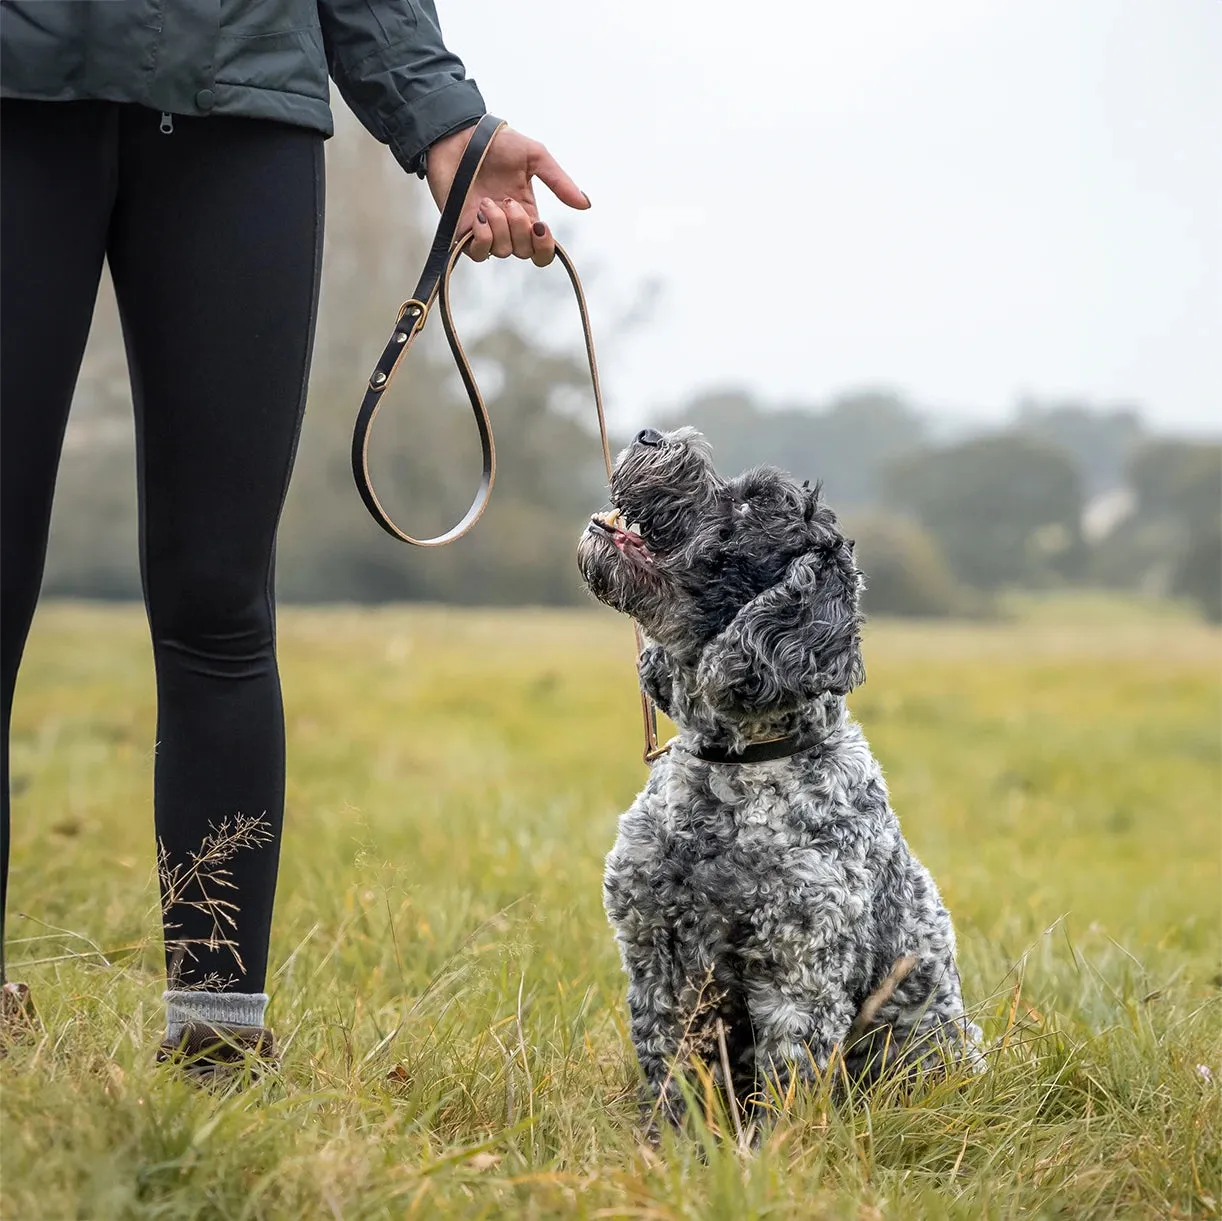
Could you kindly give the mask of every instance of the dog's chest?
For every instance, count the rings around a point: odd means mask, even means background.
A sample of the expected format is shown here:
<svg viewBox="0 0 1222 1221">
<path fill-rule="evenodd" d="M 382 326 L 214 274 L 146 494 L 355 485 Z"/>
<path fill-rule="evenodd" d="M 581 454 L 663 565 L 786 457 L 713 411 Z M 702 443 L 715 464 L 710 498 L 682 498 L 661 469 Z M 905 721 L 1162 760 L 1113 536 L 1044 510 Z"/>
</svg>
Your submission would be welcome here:
<svg viewBox="0 0 1222 1221">
<path fill-rule="evenodd" d="M 784 909 L 792 913 L 834 905 L 849 916 L 848 907 L 861 914 L 868 887 L 865 865 L 867 826 L 826 788 L 814 787 L 785 766 L 705 773 L 695 785 L 682 768 L 656 778 L 621 821 L 619 838 L 607 862 L 607 905 L 614 920 L 618 912 L 630 923 L 714 925 L 732 940 L 749 933 L 764 912 Z"/>
</svg>

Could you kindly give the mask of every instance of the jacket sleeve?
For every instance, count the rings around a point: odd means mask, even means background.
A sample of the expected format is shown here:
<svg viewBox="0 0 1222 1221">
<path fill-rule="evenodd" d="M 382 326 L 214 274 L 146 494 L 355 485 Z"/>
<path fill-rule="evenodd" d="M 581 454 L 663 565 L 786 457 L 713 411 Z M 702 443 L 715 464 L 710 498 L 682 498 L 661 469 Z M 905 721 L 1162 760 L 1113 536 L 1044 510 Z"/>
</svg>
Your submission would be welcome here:
<svg viewBox="0 0 1222 1221">
<path fill-rule="evenodd" d="M 440 138 L 473 123 L 485 113 L 484 101 L 474 81 L 467 79 L 462 61 L 445 47 L 433 0 L 316 0 L 331 76 L 346 102 L 372 136 L 390 147 L 399 163 L 410 172 L 423 173 L 424 152 Z"/>
</svg>

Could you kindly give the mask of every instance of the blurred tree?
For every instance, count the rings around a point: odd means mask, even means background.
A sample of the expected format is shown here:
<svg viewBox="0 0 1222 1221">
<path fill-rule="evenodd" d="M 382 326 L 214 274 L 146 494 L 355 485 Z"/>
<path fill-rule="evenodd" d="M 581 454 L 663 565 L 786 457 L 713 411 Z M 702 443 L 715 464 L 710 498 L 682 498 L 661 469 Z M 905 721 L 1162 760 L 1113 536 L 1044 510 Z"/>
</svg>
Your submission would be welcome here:
<svg viewBox="0 0 1222 1221">
<path fill-rule="evenodd" d="M 1122 554 L 1147 587 L 1189 598 L 1214 622 L 1222 617 L 1222 444 L 1163 439 L 1147 444 L 1134 455 L 1128 477 L 1137 501 L 1134 515 L 1100 548 L 1106 556 Z"/>
<path fill-rule="evenodd" d="M 1194 602 L 1208 620 L 1215 623 L 1222 623 L 1222 529 L 1215 523 L 1212 528 L 1203 529 L 1191 535 L 1172 577 L 1171 592 Z"/>
<path fill-rule="evenodd" d="M 858 565 L 865 575 L 866 589 L 862 602 L 867 614 L 919 617 L 976 616 L 989 612 L 989 602 L 978 593 L 964 588 L 951 571 L 945 557 L 930 533 L 912 521 L 873 511 L 863 516 L 852 516 L 844 520 L 844 529 L 856 542 L 855 552 Z"/>
<path fill-rule="evenodd" d="M 880 501 L 884 471 L 893 460 L 918 448 L 926 439 L 926 428 L 920 416 L 898 396 L 882 391 L 862 391 L 837 397 L 821 412 L 803 404 L 767 409 L 745 392 L 727 390 L 701 395 L 661 419 L 659 426 L 669 429 L 687 423 L 701 430 L 712 444 L 718 468 L 729 475 L 758 464 L 774 464 L 801 477 L 822 480 L 830 502 L 839 509 L 872 505 Z"/>
<path fill-rule="evenodd" d="M 408 181 L 380 148 L 345 115 L 343 139 L 332 143 L 330 180 L 342 194 L 329 219 L 323 298 L 308 415 L 278 548 L 279 588 L 285 598 L 302 601 L 419 599 L 460 603 L 565 603 L 582 597 L 574 556 L 580 526 L 604 496 L 605 477 L 591 407 L 579 417 L 559 411 L 556 400 L 566 391 L 589 397 L 588 374 L 580 356 L 543 349 L 516 326 L 512 300 L 502 292 L 491 311 L 476 285 L 502 275 L 520 277 L 532 297 L 531 316 L 569 290 L 562 273 L 495 264 L 478 270 L 462 263 L 454 275 L 456 320 L 483 391 L 497 440 L 498 466 L 492 506 L 473 533 L 452 547 L 422 553 L 386 536 L 369 518 L 354 489 L 348 462 L 351 430 L 367 374 L 386 339 L 391 322 L 424 255 L 427 238 L 419 184 Z M 392 517 L 418 536 L 446 529 L 464 514 L 479 477 L 479 449 L 470 409 L 435 318 L 402 365 L 384 399 L 371 444 L 371 469 L 377 490 Z"/>
<path fill-rule="evenodd" d="M 892 468 L 891 499 L 926 526 L 941 546 L 957 578 L 978 589 L 993 590 L 1009 585 L 1041 585 L 1075 570 L 1083 552 L 1079 525 L 1082 501 L 1078 472 L 1064 450 L 1011 433 L 978 438 L 946 449 L 927 451 L 900 461 Z"/>
<path fill-rule="evenodd" d="M 1072 456 L 1081 476 L 1084 498 L 1088 501 L 1123 485 L 1131 456 L 1147 436 L 1137 409 L 1127 407 L 1102 409 L 1078 402 L 1049 402 L 1028 398 L 1019 402 L 1013 429 L 1022 435 L 1060 447 Z"/>
<path fill-rule="evenodd" d="M 1137 497 L 1137 511 L 1142 517 L 1177 521 L 1194 530 L 1200 530 L 1217 525 L 1222 506 L 1222 445 L 1178 440 L 1151 441 L 1134 455 L 1129 471 L 1129 481 Z"/>
</svg>

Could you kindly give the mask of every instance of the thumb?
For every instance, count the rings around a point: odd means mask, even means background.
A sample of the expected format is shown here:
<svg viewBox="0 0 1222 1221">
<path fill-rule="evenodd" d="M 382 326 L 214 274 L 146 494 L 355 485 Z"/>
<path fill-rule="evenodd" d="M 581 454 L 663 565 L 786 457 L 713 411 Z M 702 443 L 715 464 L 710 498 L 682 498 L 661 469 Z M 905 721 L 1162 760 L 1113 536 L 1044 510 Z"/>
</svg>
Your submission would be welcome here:
<svg viewBox="0 0 1222 1221">
<path fill-rule="evenodd" d="M 581 191 L 569 176 L 546 150 L 540 150 L 533 172 L 552 192 L 561 202 L 572 208 L 583 210 L 590 208 L 591 204 L 587 195 Z"/>
</svg>

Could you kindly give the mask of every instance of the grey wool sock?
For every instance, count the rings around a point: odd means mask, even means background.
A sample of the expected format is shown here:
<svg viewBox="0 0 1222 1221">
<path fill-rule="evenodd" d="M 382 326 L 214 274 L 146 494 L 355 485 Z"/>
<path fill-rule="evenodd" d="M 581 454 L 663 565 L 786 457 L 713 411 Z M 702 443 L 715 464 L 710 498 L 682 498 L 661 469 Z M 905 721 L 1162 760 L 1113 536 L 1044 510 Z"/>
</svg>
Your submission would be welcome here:
<svg viewBox="0 0 1222 1221">
<path fill-rule="evenodd" d="M 198 1022 L 214 1025 L 262 1027 L 269 998 L 267 994 L 250 994 L 230 992 L 186 991 L 171 990 L 163 993 L 166 1006 L 167 1038 L 171 1043 L 180 1040 L 186 1023 Z"/>
</svg>

